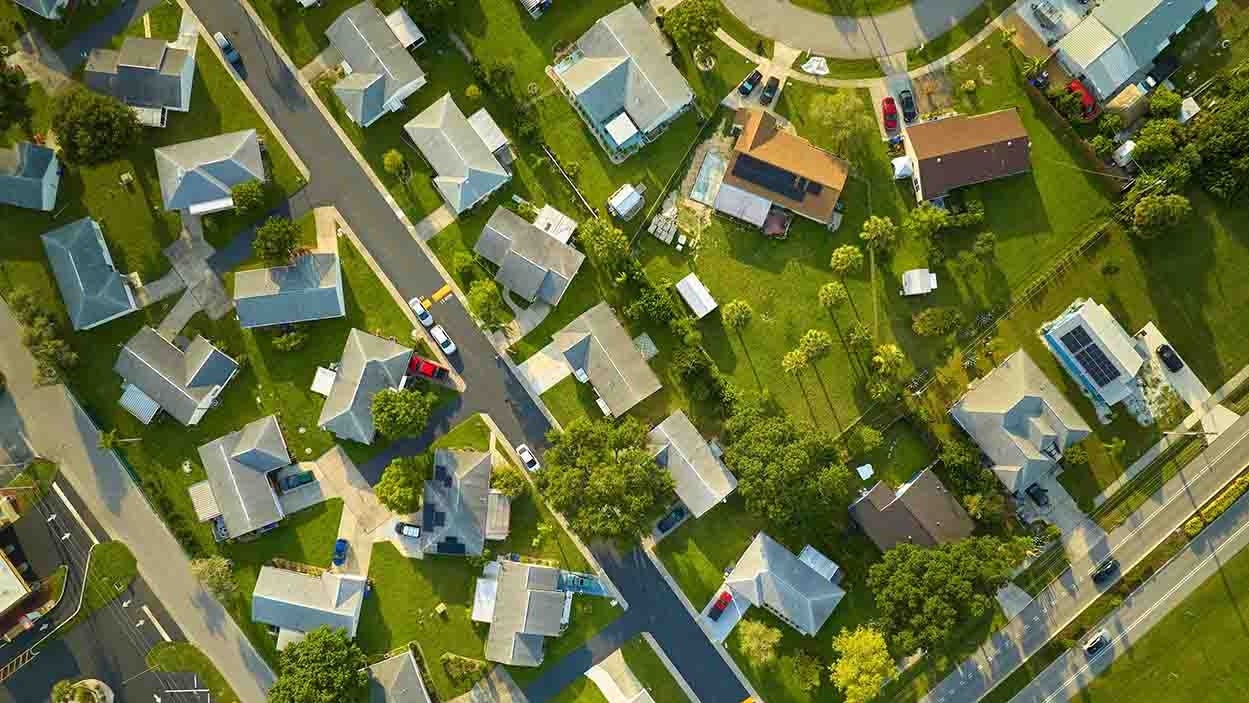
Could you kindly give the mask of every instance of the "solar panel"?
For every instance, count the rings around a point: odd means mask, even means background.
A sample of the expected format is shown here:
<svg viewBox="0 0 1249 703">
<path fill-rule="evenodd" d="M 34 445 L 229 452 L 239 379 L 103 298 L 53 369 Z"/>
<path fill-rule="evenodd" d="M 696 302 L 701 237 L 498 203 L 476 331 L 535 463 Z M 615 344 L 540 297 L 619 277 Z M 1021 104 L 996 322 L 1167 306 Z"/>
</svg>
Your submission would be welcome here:
<svg viewBox="0 0 1249 703">
<path fill-rule="evenodd" d="M 799 178 L 789 172 L 745 154 L 739 154 L 734 165 L 732 173 L 736 176 L 768 190 L 793 200 L 800 201 L 804 198 L 805 183 L 801 183 Z"/>
<path fill-rule="evenodd" d="M 1083 327 L 1077 327 L 1061 337 L 1063 343 L 1072 354 L 1093 343 L 1090 337 Z"/>
<path fill-rule="evenodd" d="M 1100 388 L 1115 380 L 1121 375 L 1118 369 L 1107 357 L 1100 347 L 1096 346 L 1087 331 L 1082 327 L 1076 327 L 1061 337 L 1062 344 L 1073 354 L 1076 361 Z"/>
<path fill-rule="evenodd" d="M 427 531 L 433 529 L 436 510 L 432 503 L 426 503 L 422 512 L 422 528 Z"/>
</svg>

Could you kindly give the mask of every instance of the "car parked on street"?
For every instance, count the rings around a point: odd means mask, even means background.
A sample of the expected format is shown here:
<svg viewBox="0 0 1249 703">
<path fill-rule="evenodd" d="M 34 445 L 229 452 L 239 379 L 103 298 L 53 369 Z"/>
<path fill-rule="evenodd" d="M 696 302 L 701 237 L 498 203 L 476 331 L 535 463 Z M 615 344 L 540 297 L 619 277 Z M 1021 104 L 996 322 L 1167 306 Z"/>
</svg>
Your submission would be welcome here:
<svg viewBox="0 0 1249 703">
<path fill-rule="evenodd" d="M 408 305 L 412 310 L 420 323 L 427 329 L 431 328 L 435 323 L 434 319 L 428 308 L 422 303 L 419 297 L 414 297 L 408 301 Z"/>
<path fill-rule="evenodd" d="M 1170 345 L 1163 344 L 1156 348 L 1156 353 L 1167 369 L 1173 373 L 1178 372 L 1184 368 L 1184 364 L 1178 355 Z"/>
<path fill-rule="evenodd" d="M 1087 638 L 1082 645 L 1086 655 L 1093 656 L 1106 647 L 1110 642 L 1108 633 L 1104 628 Z"/>
<path fill-rule="evenodd" d="M 892 131 L 898 129 L 898 111 L 895 99 L 887 96 L 882 101 L 882 106 L 881 104 L 883 122 L 884 126 L 887 131 Z"/>
<path fill-rule="evenodd" d="M 454 343 L 449 337 L 444 329 L 441 325 L 434 325 L 430 330 L 430 334 L 443 352 L 449 356 L 457 353 L 458 349 Z"/>
<path fill-rule="evenodd" d="M 738 87 L 738 91 L 741 96 L 746 97 L 752 94 L 762 80 L 762 73 L 758 70 L 753 70 L 747 77 Z"/>
<path fill-rule="evenodd" d="M 713 604 L 708 614 L 711 620 L 718 621 L 732 600 L 732 594 L 727 590 L 720 593 L 717 599 Z"/>
<path fill-rule="evenodd" d="M 410 523 L 400 521 L 395 523 L 395 531 L 398 535 L 406 537 L 417 538 L 421 535 L 421 528 L 417 525 Z"/>
<path fill-rule="evenodd" d="M 1096 567 L 1090 574 L 1092 581 L 1096 584 L 1104 583 L 1112 577 L 1119 567 L 1119 562 L 1114 558 L 1108 558 Z"/>
<path fill-rule="evenodd" d="M 213 38 L 222 53 L 229 62 L 237 68 L 241 67 L 242 62 L 240 54 L 222 32 L 217 32 L 213 34 Z"/>
<path fill-rule="evenodd" d="M 908 89 L 904 89 L 899 94 L 899 100 L 901 104 L 901 108 L 904 121 L 909 124 L 917 118 L 918 114 L 916 104 L 912 92 Z"/>
<path fill-rule="evenodd" d="M 759 100 L 762 105 L 766 106 L 771 104 L 775 98 L 779 90 L 780 82 L 778 78 L 774 76 L 769 78 L 762 91 Z"/>
<path fill-rule="evenodd" d="M 516 451 L 526 469 L 531 472 L 538 471 L 541 467 L 540 463 L 527 445 L 521 444 L 516 447 Z"/>
<path fill-rule="evenodd" d="M 345 564 L 349 546 L 349 542 L 345 539 L 336 539 L 333 552 L 332 563 L 335 566 L 341 566 Z"/>
<path fill-rule="evenodd" d="M 1037 505 L 1043 508 L 1049 506 L 1050 502 L 1047 491 L 1035 482 L 1026 488 L 1025 492 Z"/>
</svg>

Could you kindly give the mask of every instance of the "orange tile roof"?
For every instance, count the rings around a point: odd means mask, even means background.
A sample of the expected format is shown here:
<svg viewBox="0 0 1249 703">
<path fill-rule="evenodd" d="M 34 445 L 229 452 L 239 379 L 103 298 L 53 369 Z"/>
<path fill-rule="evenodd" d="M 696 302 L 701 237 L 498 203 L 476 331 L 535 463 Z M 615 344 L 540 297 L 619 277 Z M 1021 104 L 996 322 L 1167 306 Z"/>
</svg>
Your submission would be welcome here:
<svg viewBox="0 0 1249 703">
<path fill-rule="evenodd" d="M 735 144 L 733 156 L 726 170 L 725 182 L 768 199 L 797 213 L 825 223 L 831 221 L 833 211 L 848 178 L 849 165 L 846 161 L 798 136 L 781 129 L 775 115 L 761 110 L 742 108 L 736 113 L 735 122 L 741 131 Z M 801 201 L 797 201 L 759 185 L 733 175 L 734 166 L 741 153 L 812 182 L 820 184 L 823 188 L 819 194 L 806 193 Z"/>
</svg>

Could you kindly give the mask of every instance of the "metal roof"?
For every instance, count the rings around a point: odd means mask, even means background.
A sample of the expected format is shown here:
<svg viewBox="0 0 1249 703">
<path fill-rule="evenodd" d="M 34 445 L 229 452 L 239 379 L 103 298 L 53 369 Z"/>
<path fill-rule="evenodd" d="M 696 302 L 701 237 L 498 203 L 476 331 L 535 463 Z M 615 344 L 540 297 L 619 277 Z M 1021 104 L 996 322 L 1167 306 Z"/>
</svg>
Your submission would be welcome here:
<svg viewBox="0 0 1249 703">
<path fill-rule="evenodd" d="M 324 33 L 352 69 L 352 73 L 333 87 L 334 91 L 344 102 L 352 119 L 362 125 L 370 124 L 383 113 L 385 103 L 398 96 L 409 94 L 425 82 L 425 74 L 378 9 L 369 2 L 362 2 L 341 13 Z"/>
<path fill-rule="evenodd" d="M 86 330 L 130 313 L 138 309 L 132 293 L 124 276 L 115 268 L 98 223 L 88 216 L 44 234 L 41 238 L 74 330 Z"/>
<path fill-rule="evenodd" d="M 434 184 L 446 201 L 457 214 L 466 211 L 511 180 L 511 175 L 497 159 L 492 148 L 455 103 L 449 92 L 404 125 L 404 129 L 436 173 Z"/>
<path fill-rule="evenodd" d="M 286 266 L 235 272 L 234 287 L 234 303 L 241 327 L 250 328 L 341 317 L 345 316 L 345 307 L 340 260 L 336 253 L 310 253 L 299 257 L 294 263 Z"/>
<path fill-rule="evenodd" d="M 0 149 L 0 203 L 31 209 L 49 211 L 55 207 L 56 192 L 59 185 L 59 162 L 53 150 L 30 142 L 19 142 L 9 147 Z"/>
</svg>

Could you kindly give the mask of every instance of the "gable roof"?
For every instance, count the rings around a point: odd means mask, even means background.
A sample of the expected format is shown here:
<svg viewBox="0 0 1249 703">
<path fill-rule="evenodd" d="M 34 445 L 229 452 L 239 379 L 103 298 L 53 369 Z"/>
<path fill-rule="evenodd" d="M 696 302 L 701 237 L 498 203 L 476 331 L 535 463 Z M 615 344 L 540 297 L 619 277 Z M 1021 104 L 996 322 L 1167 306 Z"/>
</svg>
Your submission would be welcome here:
<svg viewBox="0 0 1249 703">
<path fill-rule="evenodd" d="M 284 517 L 284 511 L 268 477 L 269 473 L 292 463 L 282 433 L 275 416 L 271 415 L 246 425 L 242 430 L 231 433 L 199 447 L 198 452 L 227 532 L 230 537 L 238 537 L 278 522 Z"/>
<path fill-rule="evenodd" d="M 115 269 L 99 224 L 88 216 L 44 234 L 41 239 L 74 329 L 79 330 L 89 329 L 138 309 L 131 291 L 123 275 Z"/>
<path fill-rule="evenodd" d="M 975 526 L 957 500 L 930 469 L 924 468 L 895 491 L 881 480 L 849 507 L 855 521 L 883 553 L 899 543 L 909 543 L 921 546 L 934 546 L 970 536 Z"/>
<path fill-rule="evenodd" d="M 737 486 L 736 479 L 712 452 L 708 443 L 682 410 L 677 410 L 650 431 L 648 437 L 657 462 L 668 470 L 673 479 L 677 495 L 696 517 L 700 517 L 728 496 Z"/>
<path fill-rule="evenodd" d="M 576 42 L 582 58 L 563 70 L 561 79 L 594 123 L 602 126 L 624 111 L 641 132 L 652 131 L 668 117 L 692 101 L 693 95 L 689 85 L 667 57 L 668 51 L 655 29 L 649 24 L 635 5 L 628 3 L 596 21 Z"/>
<path fill-rule="evenodd" d="M 88 57 L 83 76 L 84 83 L 92 90 L 110 95 L 129 105 L 185 111 L 189 109 L 190 84 L 193 79 L 193 68 L 195 57 L 193 52 L 172 46 L 164 40 L 140 37 L 126 37 L 120 50 L 94 49 Z"/>
<path fill-rule="evenodd" d="M 398 387 L 413 351 L 396 343 L 353 328 L 347 337 L 339 368 L 317 423 L 338 437 L 368 444 L 373 440 L 375 433 L 371 411 L 371 399 L 379 390 Z"/>
<path fill-rule="evenodd" d="M 1206 0 L 1105 0 L 1092 9 L 1092 15 L 1110 31 L 1122 38 L 1141 68 L 1148 65 L 1159 53 L 1172 34 L 1177 32 L 1206 5 Z"/>
<path fill-rule="evenodd" d="M 540 300 L 556 306 L 585 259 L 584 255 L 572 247 L 559 241 L 509 209 L 499 206 L 492 214 L 474 248 L 475 252 L 499 267 L 494 279 L 504 287 L 531 302 Z"/>
<path fill-rule="evenodd" d="M 754 605 L 764 607 L 781 617 L 802 633 L 811 636 L 816 634 L 844 596 L 845 591 L 761 531 L 744 552 L 725 581 L 728 586 Z"/>
<path fill-rule="evenodd" d="M 436 172 L 434 183 L 444 198 L 457 214 L 470 208 L 511 179 L 511 175 L 498 160 L 482 137 L 447 93 L 404 125 L 404 129 Z"/>
<path fill-rule="evenodd" d="M 640 402 L 662 388 L 662 384 L 606 302 L 601 302 L 579 316 L 553 336 L 553 341 L 574 371 L 583 370 L 595 390 L 607 405 L 614 417 L 619 417 Z"/>
<path fill-rule="evenodd" d="M 1008 108 L 971 117 L 963 115 L 926 122 L 905 129 L 906 141 L 917 164 L 916 169 L 922 187 L 921 198 L 928 199 L 942 195 L 956 188 L 1027 172 L 1031 169 L 1029 136 L 1016 108 Z"/>
<path fill-rule="evenodd" d="M 423 83 L 426 75 L 397 37 L 380 11 L 366 0 L 341 13 L 324 32 L 326 36 L 351 67 L 352 73 L 334 85 L 334 92 L 343 102 L 353 120 L 360 124 L 369 124 L 384 112 L 384 104 L 395 96 L 409 90 L 412 83 Z"/>
<path fill-rule="evenodd" d="M 45 202 L 44 181 L 50 171 L 56 171 L 60 166 L 54 150 L 28 142 L 19 142 L 9 147 L 0 148 L 0 203 L 36 210 L 50 210 L 54 207 L 55 192 L 52 193 L 53 202 Z"/>
<path fill-rule="evenodd" d="M 26 9 L 47 19 L 60 19 L 60 9 L 65 6 L 68 0 L 14 0 L 16 4 Z"/>
<path fill-rule="evenodd" d="M 188 424 L 198 408 L 214 391 L 217 386 L 226 384 L 238 369 L 237 363 L 215 347 L 202 336 L 197 336 L 184 353 L 149 326 L 145 326 L 122 347 L 113 370 L 160 405 L 162 409 L 184 424 Z"/>
<path fill-rule="evenodd" d="M 565 602 L 570 596 L 559 589 L 560 570 L 554 568 L 500 559 L 494 610 L 485 648 L 485 658 L 490 661 L 516 666 L 540 666 L 544 655 L 544 638 L 559 636 Z"/>
<path fill-rule="evenodd" d="M 421 533 L 420 538 L 422 549 L 427 553 L 480 555 L 484 549 L 493 459 L 491 452 L 481 452 L 437 449 L 434 454 L 434 477 L 424 483 Z"/>
<path fill-rule="evenodd" d="M 234 285 L 234 302 L 241 327 L 249 328 L 341 317 L 346 316 L 342 285 L 341 264 L 337 253 L 310 253 L 299 257 L 294 263 L 286 266 L 235 272 Z"/>
<path fill-rule="evenodd" d="M 369 685 L 368 703 L 431 703 L 418 664 L 410 648 L 401 653 L 368 667 Z"/>
<path fill-rule="evenodd" d="M 300 633 L 307 633 L 321 626 L 344 630 L 354 639 L 367 584 L 364 576 L 324 571 L 317 576 L 269 566 L 262 566 L 252 595 L 251 614 L 253 621 Z"/>
<path fill-rule="evenodd" d="M 162 147 L 155 150 L 158 174 L 165 207 L 170 210 L 186 209 L 198 205 L 232 198 L 231 187 L 253 180 L 264 181 L 266 176 L 256 131 L 250 129 Z"/>
<path fill-rule="evenodd" d="M 994 464 L 993 471 L 1010 491 L 1022 490 L 1056 465 L 1055 455 L 1092 433 L 1078 412 L 1022 348 L 1011 355 L 988 375 L 971 383 L 967 392 L 951 409 L 951 416 L 973 439 Z"/>
</svg>

